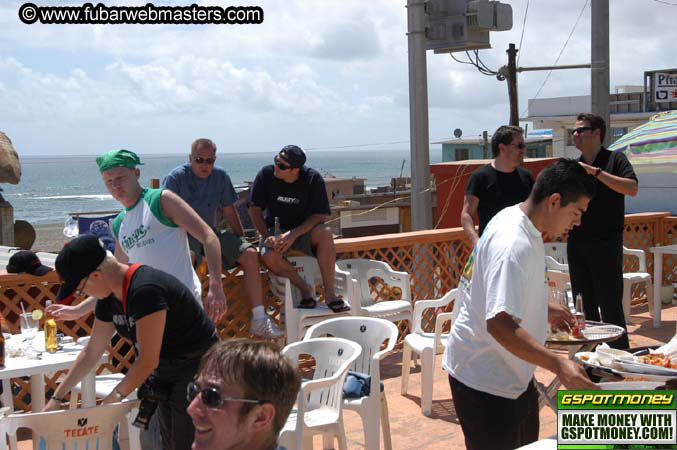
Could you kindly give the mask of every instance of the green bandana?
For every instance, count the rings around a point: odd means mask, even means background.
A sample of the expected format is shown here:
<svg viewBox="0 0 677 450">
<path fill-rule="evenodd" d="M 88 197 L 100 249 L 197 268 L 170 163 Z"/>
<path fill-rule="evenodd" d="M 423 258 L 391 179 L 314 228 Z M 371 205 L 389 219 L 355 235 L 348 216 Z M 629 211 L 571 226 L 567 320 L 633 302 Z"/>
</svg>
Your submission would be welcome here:
<svg viewBox="0 0 677 450">
<path fill-rule="evenodd" d="M 117 167 L 136 168 L 136 166 L 143 164 L 135 153 L 124 149 L 118 150 L 111 150 L 97 157 L 96 162 L 101 172 Z"/>
</svg>

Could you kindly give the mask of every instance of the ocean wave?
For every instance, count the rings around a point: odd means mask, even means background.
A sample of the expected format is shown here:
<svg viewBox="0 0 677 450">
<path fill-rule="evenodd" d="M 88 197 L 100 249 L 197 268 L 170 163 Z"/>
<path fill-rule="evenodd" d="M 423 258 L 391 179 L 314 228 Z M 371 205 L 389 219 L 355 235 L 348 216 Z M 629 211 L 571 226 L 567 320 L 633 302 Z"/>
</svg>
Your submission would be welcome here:
<svg viewBox="0 0 677 450">
<path fill-rule="evenodd" d="M 114 198 L 109 194 L 89 194 L 87 195 L 67 195 L 47 196 L 33 197 L 30 199 L 43 200 L 48 200 L 69 199 L 83 199 L 106 200 L 111 200 Z"/>
</svg>

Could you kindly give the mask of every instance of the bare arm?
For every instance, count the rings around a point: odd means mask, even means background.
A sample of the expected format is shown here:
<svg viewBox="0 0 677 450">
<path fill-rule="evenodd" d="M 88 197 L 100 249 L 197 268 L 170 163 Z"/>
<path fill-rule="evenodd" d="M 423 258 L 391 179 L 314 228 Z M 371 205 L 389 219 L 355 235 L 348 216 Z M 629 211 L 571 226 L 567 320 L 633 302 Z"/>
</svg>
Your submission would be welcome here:
<svg viewBox="0 0 677 450">
<path fill-rule="evenodd" d="M 263 216 L 263 211 L 260 207 L 256 206 L 250 206 L 249 211 L 250 217 L 255 227 L 258 232 L 264 239 L 270 236 L 265 220 Z"/>
<path fill-rule="evenodd" d="M 633 197 L 637 195 L 638 191 L 638 183 L 635 179 L 616 176 L 602 170 L 596 178 L 606 185 L 611 189 L 621 194 L 631 196 Z M 588 174 L 595 176 L 597 172 L 598 168 L 582 162 L 579 162 L 586 170 Z"/>
<path fill-rule="evenodd" d="M 167 310 L 161 310 L 148 315 L 136 322 L 137 342 L 139 354 L 130 368 L 126 375 L 116 387 L 118 392 L 124 397 L 128 396 L 132 391 L 141 385 L 158 365 L 159 361 L 164 329 L 165 330 Z M 103 399 L 103 403 L 107 403 L 119 401 L 114 390 L 110 395 Z"/>
<path fill-rule="evenodd" d="M 221 278 L 222 271 L 220 243 L 216 235 L 213 231 L 186 202 L 174 193 L 168 190 L 162 190 L 161 204 L 164 215 L 194 237 L 203 245 L 207 261 L 209 276 L 209 291 L 204 301 L 206 310 L 212 320 L 216 322 L 226 310 L 226 299 Z"/>
<path fill-rule="evenodd" d="M 231 228 L 236 235 L 240 236 L 244 236 L 244 230 L 238 214 L 236 209 L 234 205 L 231 205 L 223 208 L 223 215 L 227 220 Z"/>
<path fill-rule="evenodd" d="M 57 388 L 54 393 L 53 397 L 62 398 L 80 381 L 90 372 L 93 370 L 104 352 L 110 343 L 111 338 L 116 331 L 112 322 L 105 322 L 98 319 L 95 319 L 90 339 L 85 348 L 81 351 L 66 377 Z M 42 411 L 46 411 L 58 409 L 61 405 L 55 399 L 51 399 Z"/>
<path fill-rule="evenodd" d="M 567 388 L 573 390 L 589 390 L 600 389 L 589 380 L 583 368 L 572 361 L 557 355 L 540 344 L 524 329 L 519 326 L 509 314 L 502 312 L 487 321 L 487 330 L 492 337 L 508 351 L 523 360 L 544 368 L 556 374 Z"/>
<path fill-rule="evenodd" d="M 477 213 L 479 202 L 479 198 L 468 193 L 464 198 L 463 206 L 460 218 L 461 224 L 465 232 L 473 247 L 474 247 L 479 239 L 479 236 L 475 228 L 475 221 L 479 222 Z"/>
</svg>

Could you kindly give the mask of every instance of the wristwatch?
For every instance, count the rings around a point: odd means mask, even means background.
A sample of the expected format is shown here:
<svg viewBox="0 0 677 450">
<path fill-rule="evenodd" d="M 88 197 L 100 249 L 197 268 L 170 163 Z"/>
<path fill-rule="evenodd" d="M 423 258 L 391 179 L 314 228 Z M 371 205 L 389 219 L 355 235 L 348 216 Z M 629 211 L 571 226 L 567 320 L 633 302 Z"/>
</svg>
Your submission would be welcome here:
<svg viewBox="0 0 677 450">
<path fill-rule="evenodd" d="M 65 399 L 63 397 L 59 398 L 54 393 L 51 397 L 52 400 L 55 400 L 59 402 L 60 403 L 64 403 L 65 401 Z"/>
<path fill-rule="evenodd" d="M 597 178 L 598 178 L 602 171 L 602 168 L 598 167 L 595 173 L 594 177 Z"/>
</svg>

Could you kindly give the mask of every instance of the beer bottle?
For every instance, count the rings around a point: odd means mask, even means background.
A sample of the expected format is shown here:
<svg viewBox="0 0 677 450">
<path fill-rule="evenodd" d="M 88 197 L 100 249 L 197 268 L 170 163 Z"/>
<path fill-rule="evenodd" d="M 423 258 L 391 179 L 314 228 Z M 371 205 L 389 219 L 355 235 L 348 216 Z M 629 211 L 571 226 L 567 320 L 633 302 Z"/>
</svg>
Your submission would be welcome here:
<svg viewBox="0 0 677 450">
<path fill-rule="evenodd" d="M 56 352 L 58 347 L 57 338 L 57 327 L 56 323 L 54 319 L 50 314 L 46 312 L 44 327 L 45 345 L 45 350 L 50 353 Z M 46 307 L 50 306 L 52 302 L 48 299 L 46 302 Z"/>
<path fill-rule="evenodd" d="M 274 234 L 276 242 L 280 238 L 281 234 L 280 220 L 278 216 L 275 216 L 274 221 Z"/>
<path fill-rule="evenodd" d="M 0 329 L 0 369 L 5 368 L 5 339 L 3 334 Z"/>
</svg>

